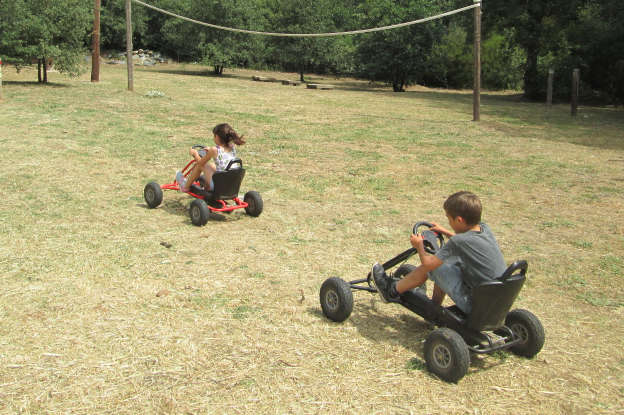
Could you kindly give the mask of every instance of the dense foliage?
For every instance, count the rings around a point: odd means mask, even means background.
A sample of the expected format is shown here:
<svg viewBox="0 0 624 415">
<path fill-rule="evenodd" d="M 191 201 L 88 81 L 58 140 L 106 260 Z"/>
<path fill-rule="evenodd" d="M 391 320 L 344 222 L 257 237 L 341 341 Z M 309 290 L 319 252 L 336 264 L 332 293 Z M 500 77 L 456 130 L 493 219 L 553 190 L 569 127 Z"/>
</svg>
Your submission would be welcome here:
<svg viewBox="0 0 624 415">
<path fill-rule="evenodd" d="M 74 76 L 84 71 L 84 56 L 88 51 L 87 47 L 92 16 L 92 9 L 79 0 L 0 0 L 0 55 L 5 56 L 4 61 L 15 64 L 18 69 L 34 61 L 39 63 L 39 82 L 47 80 L 47 64 L 52 60 L 57 70 Z"/>
<path fill-rule="evenodd" d="M 249 35 L 212 29 L 174 18 L 133 3 L 133 42 L 136 48 L 157 50 L 175 60 L 200 62 L 213 66 L 215 73 L 221 74 L 226 67 L 248 67 L 298 72 L 302 81 L 305 73 L 330 73 L 356 76 L 387 83 L 397 92 L 414 83 L 440 87 L 463 88 L 471 86 L 473 65 L 473 10 L 423 24 L 369 34 L 320 38 L 289 38 Z M 482 36 L 482 78 L 484 87 L 495 89 L 523 89 L 528 98 L 541 100 L 544 96 L 548 69 L 555 69 L 555 96 L 569 97 L 572 68 L 580 68 L 584 94 L 624 104 L 624 3 L 620 0 L 510 0 L 505 2 L 484 1 Z M 344 31 L 393 24 L 417 19 L 472 4 L 469 0 L 321 0 L 306 2 L 290 0 L 147 0 L 150 4 L 197 20 L 225 26 L 259 31 L 301 33 Z M 17 65 L 30 64 L 33 59 L 54 58 L 56 67 L 71 74 L 77 74 L 81 55 L 87 52 L 90 41 L 92 2 L 75 0 L 0 0 L 0 52 L 6 60 Z M 120 51 L 125 49 L 125 0 L 102 0 L 101 37 L 103 50 Z"/>
</svg>

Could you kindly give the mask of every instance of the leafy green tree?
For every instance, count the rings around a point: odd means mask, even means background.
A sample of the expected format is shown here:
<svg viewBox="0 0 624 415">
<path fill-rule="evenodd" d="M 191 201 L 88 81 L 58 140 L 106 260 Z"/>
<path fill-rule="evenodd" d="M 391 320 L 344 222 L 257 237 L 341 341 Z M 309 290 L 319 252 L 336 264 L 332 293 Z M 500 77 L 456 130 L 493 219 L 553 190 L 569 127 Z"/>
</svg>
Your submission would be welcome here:
<svg viewBox="0 0 624 415">
<path fill-rule="evenodd" d="M 125 0 L 101 0 L 101 46 L 103 50 L 116 51 L 125 51 L 126 47 L 126 23 Z M 149 48 L 147 43 L 150 39 L 148 34 L 152 30 L 159 30 L 148 26 L 148 9 L 135 3 L 131 4 L 132 17 L 133 39 L 133 47 L 137 48 Z M 158 7 L 160 3 L 150 0 L 149 3 Z M 160 13 L 153 12 L 155 14 L 165 16 Z"/>
<path fill-rule="evenodd" d="M 581 69 L 581 77 L 590 88 L 604 92 L 611 101 L 616 104 L 624 104 L 624 23 L 624 3 L 620 0 L 592 0 L 579 10 L 578 20 L 568 28 L 570 42 L 573 46 L 572 53 L 575 62 Z"/>
<path fill-rule="evenodd" d="M 215 74 L 222 74 L 225 67 L 230 66 L 246 67 L 263 62 L 266 55 L 265 39 L 259 36 L 196 26 L 196 46 L 200 60 L 207 64 L 213 65 Z M 194 0 L 192 5 L 191 12 L 196 19 L 204 22 L 227 27 L 258 31 L 262 31 L 266 21 L 267 0 L 233 0 L 226 2 L 211 0 Z"/>
<path fill-rule="evenodd" d="M 0 53 L 10 56 L 9 61 L 18 66 L 27 65 L 34 59 L 38 60 L 44 73 L 39 72 L 39 82 L 47 82 L 47 63 L 52 58 L 55 68 L 60 72 L 75 76 L 83 72 L 86 68 L 82 65 L 87 50 L 86 45 L 89 39 L 90 27 L 92 20 L 92 10 L 81 0 L 17 0 L 13 2 L 4 1 L 0 3 L 0 30 L 2 34 L 0 42 Z"/>
<path fill-rule="evenodd" d="M 304 83 L 304 72 L 326 72 L 333 64 L 331 57 L 334 44 L 338 44 L 335 38 L 321 37 L 289 38 L 270 38 L 273 49 L 273 59 L 279 66 L 285 70 L 299 73 L 300 81 Z M 272 22 L 277 31 L 287 33 L 321 33 L 332 32 L 336 30 L 333 18 L 334 4 L 328 0 L 319 0 L 312 2 L 302 2 L 298 0 L 283 0 L 273 3 Z"/>
<path fill-rule="evenodd" d="M 560 62 L 570 55 L 570 47 L 566 37 L 566 30 L 571 22 L 576 19 L 577 9 L 587 0 L 509 0 L 505 2 L 495 2 L 487 3 L 484 24 L 506 28 L 513 28 L 514 38 L 514 43 L 524 50 L 526 58 L 524 73 L 524 93 L 527 98 L 534 99 L 544 98 L 545 92 L 547 67 L 540 61 Z"/>
<path fill-rule="evenodd" d="M 414 83 L 421 82 L 427 69 L 428 58 L 431 54 L 435 39 L 440 37 L 442 33 L 442 25 L 440 21 L 432 21 L 423 24 L 366 34 L 358 41 L 357 54 L 360 75 L 368 79 L 387 82 L 392 85 L 394 92 L 404 91 L 405 87 Z M 430 2 L 422 0 L 368 0 L 361 3 L 358 11 L 362 18 L 361 24 L 367 27 L 384 26 L 417 19 L 434 14 L 439 11 L 438 7 Z"/>
<path fill-rule="evenodd" d="M 511 30 L 503 30 L 502 33 L 496 31 L 490 32 L 486 39 L 482 40 L 482 51 L 481 55 L 482 65 L 482 83 L 485 88 L 494 89 L 509 89 L 516 90 L 522 88 L 522 68 L 526 58 L 524 52 L 513 42 Z"/>
<path fill-rule="evenodd" d="M 422 80 L 425 85 L 458 88 L 465 88 L 471 86 L 473 75 L 473 59 L 472 44 L 467 43 L 467 33 L 465 29 L 457 24 L 451 24 L 444 35 L 442 35 L 440 40 L 435 41 L 431 53 L 428 60 L 425 64 L 426 69 Z"/>
</svg>

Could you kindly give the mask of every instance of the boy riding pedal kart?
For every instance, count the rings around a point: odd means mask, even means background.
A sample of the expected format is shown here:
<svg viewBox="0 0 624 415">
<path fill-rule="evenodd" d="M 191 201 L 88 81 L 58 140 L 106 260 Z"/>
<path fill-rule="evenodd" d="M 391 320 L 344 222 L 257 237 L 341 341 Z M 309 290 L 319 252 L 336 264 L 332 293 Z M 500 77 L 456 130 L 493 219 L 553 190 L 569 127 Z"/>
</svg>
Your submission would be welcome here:
<svg viewBox="0 0 624 415">
<path fill-rule="evenodd" d="M 424 222 L 416 223 L 410 240 L 413 247 L 383 264 L 375 263 L 367 279 L 345 282 L 338 278 L 329 278 L 321 288 L 321 304 L 325 315 L 335 321 L 343 321 L 351 313 L 353 302 L 351 290 L 363 290 L 380 294 L 384 301 L 400 304 L 440 327 L 427 337 L 424 353 L 428 369 L 446 381 L 456 382 L 466 374 L 470 361 L 469 352 L 487 353 L 506 348 L 519 355 L 532 357 L 540 351 L 544 342 L 544 330 L 536 316 L 526 310 L 509 311 L 525 280 L 527 261 L 518 261 L 507 268 L 495 238 L 487 225 L 481 222 L 481 202 L 477 196 L 469 192 L 459 192 L 450 196 L 443 205 L 453 233 L 440 225 Z M 417 267 L 404 263 L 390 276 L 385 272 L 416 254 L 420 257 L 421 265 Z M 427 278 L 435 282 L 431 301 L 427 298 L 424 288 Z M 456 303 L 453 307 L 441 307 L 442 302 L 446 294 Z M 368 287 L 360 286 L 367 281 Z"/>
</svg>

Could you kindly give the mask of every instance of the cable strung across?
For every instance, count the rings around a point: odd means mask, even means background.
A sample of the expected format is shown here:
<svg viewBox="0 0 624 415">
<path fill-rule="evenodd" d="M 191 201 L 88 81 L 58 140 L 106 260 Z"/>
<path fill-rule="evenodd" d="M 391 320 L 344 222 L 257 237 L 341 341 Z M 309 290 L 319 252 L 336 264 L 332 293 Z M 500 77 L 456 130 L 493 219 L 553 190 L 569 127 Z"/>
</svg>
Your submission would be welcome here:
<svg viewBox="0 0 624 415">
<path fill-rule="evenodd" d="M 380 31 L 399 28 L 426 22 L 455 14 L 481 6 L 480 2 L 458 9 L 421 19 L 387 26 L 365 29 L 351 31 L 322 33 L 282 33 L 255 31 L 242 29 L 232 28 L 203 22 L 179 15 L 169 11 L 151 5 L 139 0 L 131 0 L 134 2 L 151 9 L 186 21 L 216 29 L 234 32 L 258 35 L 281 37 L 325 37 L 360 34 Z"/>
</svg>

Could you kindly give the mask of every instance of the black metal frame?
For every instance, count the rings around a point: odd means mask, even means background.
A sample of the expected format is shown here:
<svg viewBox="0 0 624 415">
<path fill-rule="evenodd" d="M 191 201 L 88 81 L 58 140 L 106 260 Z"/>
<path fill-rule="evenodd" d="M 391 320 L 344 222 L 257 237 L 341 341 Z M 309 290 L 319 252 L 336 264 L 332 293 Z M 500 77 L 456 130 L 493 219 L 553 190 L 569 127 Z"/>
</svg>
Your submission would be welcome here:
<svg viewBox="0 0 624 415">
<path fill-rule="evenodd" d="M 485 331 L 474 330 L 467 327 L 468 317 L 460 310 L 456 306 L 444 307 L 436 305 L 424 293 L 414 290 L 402 295 L 397 303 L 440 327 L 447 327 L 457 332 L 465 341 L 470 351 L 479 354 L 488 354 L 498 350 L 509 348 L 522 341 L 513 331 L 504 325 L 492 331 L 499 338 L 494 338 Z M 388 271 L 397 265 L 406 261 L 417 253 L 416 249 L 410 248 L 382 264 L 384 271 Z M 350 289 L 377 293 L 378 291 L 373 285 L 371 271 L 366 278 L 348 282 Z M 520 269 L 523 276 L 526 271 L 526 261 L 521 261 L 513 264 L 503 276 Z M 434 253 L 434 249 L 425 247 L 427 252 Z M 360 285 L 367 282 L 366 286 Z"/>
</svg>

